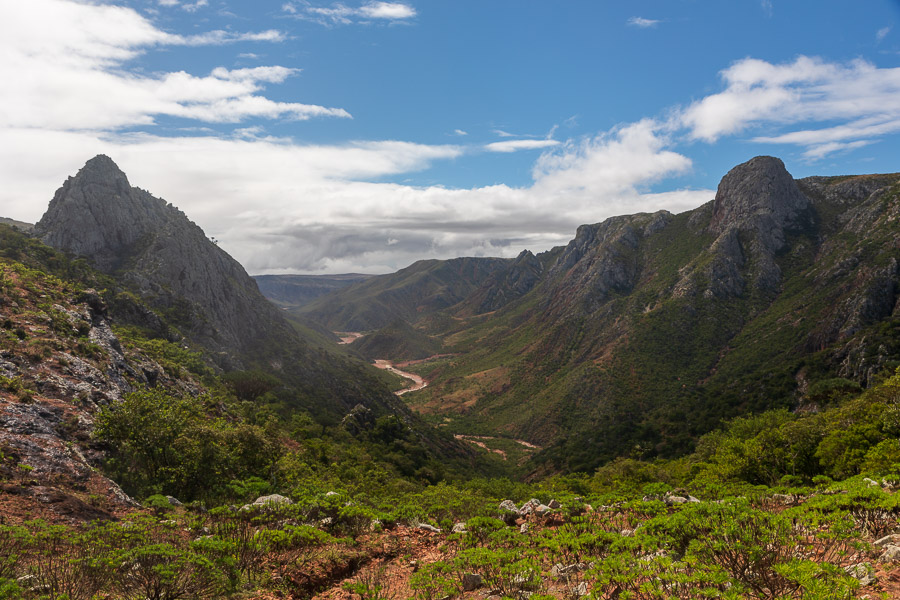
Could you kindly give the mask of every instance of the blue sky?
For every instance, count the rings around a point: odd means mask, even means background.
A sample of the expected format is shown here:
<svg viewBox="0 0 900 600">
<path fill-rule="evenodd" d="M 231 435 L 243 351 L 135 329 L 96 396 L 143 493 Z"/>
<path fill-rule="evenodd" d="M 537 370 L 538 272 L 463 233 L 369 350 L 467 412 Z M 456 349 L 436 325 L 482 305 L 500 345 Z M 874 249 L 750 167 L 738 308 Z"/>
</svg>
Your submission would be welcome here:
<svg viewBox="0 0 900 600">
<path fill-rule="evenodd" d="M 95 153 L 108 153 L 137 185 L 178 205 L 252 272 L 386 272 L 423 258 L 475 255 L 513 256 L 526 247 L 536 252 L 568 241 L 577 226 L 618 214 L 665 209 L 678 213 L 711 199 L 719 179 L 733 166 L 761 153 L 780 156 L 794 176 L 897 171 L 900 124 L 900 4 L 873 0 L 865 3 L 780 1 L 537 2 L 532 0 L 361 2 L 194 0 L 127 0 L 100 2 L 32 0 L 0 4 L 0 171 L 0 215 L 35 222 L 57 187 Z"/>
</svg>

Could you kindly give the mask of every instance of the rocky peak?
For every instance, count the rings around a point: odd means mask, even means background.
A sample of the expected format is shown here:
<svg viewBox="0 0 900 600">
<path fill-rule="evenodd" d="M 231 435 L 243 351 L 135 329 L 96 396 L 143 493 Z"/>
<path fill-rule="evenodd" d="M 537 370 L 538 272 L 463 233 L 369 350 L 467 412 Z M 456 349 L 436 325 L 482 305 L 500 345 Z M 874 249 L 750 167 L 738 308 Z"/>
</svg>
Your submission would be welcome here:
<svg viewBox="0 0 900 600">
<path fill-rule="evenodd" d="M 781 281 L 781 271 L 774 257 L 786 246 L 786 232 L 803 228 L 811 223 L 810 203 L 779 158 L 766 156 L 758 156 L 730 170 L 720 182 L 713 205 L 708 229 L 717 236 L 709 249 L 713 259 L 705 262 L 705 278 L 710 283 L 704 295 L 718 297 L 739 296 L 743 294 L 748 276 L 754 287 L 767 295 L 776 292 Z M 694 268 L 686 268 L 686 275 L 676 288 L 679 294 L 692 288 L 691 282 L 697 273 Z M 752 272 L 743 273 L 748 267 Z"/>
<path fill-rule="evenodd" d="M 126 176 L 110 158 L 104 155 L 98 155 L 87 162 L 74 177 L 69 177 L 54 195 L 45 214 L 33 229 L 43 242 L 53 247 L 90 258 L 98 269 L 107 272 L 116 271 L 127 256 L 129 247 L 151 232 L 165 226 L 177 210 L 142 190 L 131 187 Z"/>
<path fill-rule="evenodd" d="M 74 179 L 79 180 L 83 183 L 90 184 L 113 186 L 123 192 L 127 191 L 131 187 L 125 174 L 110 157 L 101 154 L 87 161 Z"/>
<path fill-rule="evenodd" d="M 524 250 L 505 268 L 491 274 L 478 290 L 472 296 L 466 304 L 473 305 L 475 314 L 481 314 L 497 310 L 505 306 L 514 300 L 523 296 L 539 283 L 543 274 L 543 265 L 531 251 Z"/>
<path fill-rule="evenodd" d="M 714 202 L 710 226 L 711 231 L 720 234 L 731 228 L 748 229 L 757 227 L 760 217 L 769 221 L 768 225 L 783 228 L 796 224 L 799 214 L 807 208 L 809 203 L 780 159 L 768 156 L 758 156 L 730 170 L 720 182 Z"/>
<path fill-rule="evenodd" d="M 68 178 L 52 199 L 47 211 L 34 229 L 43 241 L 55 248 L 88 258 L 98 269 L 117 276 L 158 309 L 180 312 L 184 322 L 178 323 L 194 340 L 215 351 L 224 353 L 223 362 L 229 365 L 228 355 L 245 353 L 259 340 L 273 339 L 277 330 L 281 336 L 289 328 L 278 313 L 259 293 L 255 283 L 235 260 L 209 240 L 201 229 L 175 207 L 143 190 L 131 186 L 126 176 L 109 157 L 101 155 L 88 161 L 76 176 Z"/>
</svg>

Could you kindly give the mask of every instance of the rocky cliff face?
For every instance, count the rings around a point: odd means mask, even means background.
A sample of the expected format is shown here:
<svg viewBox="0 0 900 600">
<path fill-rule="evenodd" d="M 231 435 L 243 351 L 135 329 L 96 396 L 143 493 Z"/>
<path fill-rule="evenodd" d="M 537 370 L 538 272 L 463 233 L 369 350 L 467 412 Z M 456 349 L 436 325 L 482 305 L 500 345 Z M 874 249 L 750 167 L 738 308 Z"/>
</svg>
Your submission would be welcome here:
<svg viewBox="0 0 900 600">
<path fill-rule="evenodd" d="M 615 217 L 579 228 L 571 243 L 534 260 L 526 253 L 514 262 L 521 278 L 508 280 L 512 264 L 498 270 L 471 296 L 429 321 L 421 311 L 415 317 L 428 334 L 442 336 L 455 355 L 451 364 L 434 369 L 416 404 L 453 420 L 456 431 L 491 429 L 551 447 L 542 456 L 583 471 L 636 448 L 653 454 L 676 454 L 690 448 L 691 438 L 738 414 L 800 405 L 811 383 L 844 376 L 867 386 L 900 361 L 900 174 L 794 179 L 777 157 L 757 157 L 733 168 L 722 179 L 713 201 L 678 216 L 665 212 Z M 340 300 L 333 296 L 331 310 L 341 312 Z M 479 316 L 473 305 L 496 310 Z M 447 398 L 465 398 L 465 404 L 442 402 Z M 502 385 L 486 385 L 489 378 L 502 379 Z M 378 276 L 366 283 L 377 287 Z"/>
<path fill-rule="evenodd" d="M 375 370 L 359 362 L 315 347 L 286 321 L 281 311 L 266 300 L 241 265 L 206 237 L 203 231 L 175 207 L 129 184 L 125 175 L 107 156 L 96 156 L 58 190 L 34 231 L 46 244 L 77 256 L 83 256 L 153 308 L 160 316 L 140 312 L 135 306 L 117 307 L 116 317 L 155 331 L 157 335 L 177 339 L 168 326 L 173 325 L 190 342 L 205 349 L 204 355 L 225 370 L 260 369 L 274 374 L 295 392 L 289 401 L 325 420 L 338 418 L 359 402 L 380 413 L 407 414 L 404 407 L 379 380 Z"/>
<path fill-rule="evenodd" d="M 575 237 L 567 246 L 548 274 L 548 279 L 551 283 L 545 293 L 547 300 L 545 306 L 550 318 L 562 318 L 575 312 L 591 314 L 596 311 L 615 294 L 627 294 L 632 290 L 641 275 L 642 267 L 639 258 L 639 248 L 644 239 L 658 232 L 666 226 L 673 216 L 666 211 L 660 211 L 656 213 L 614 217 L 598 224 L 579 226 Z"/>
<path fill-rule="evenodd" d="M 533 289 L 542 279 L 544 272 L 544 266 L 540 260 L 528 250 L 524 250 L 505 268 L 490 274 L 484 283 L 466 300 L 467 310 L 475 314 L 482 314 L 495 311 L 522 297 Z"/>
<path fill-rule="evenodd" d="M 780 159 L 761 155 L 733 168 L 721 181 L 712 205 L 707 230 L 715 237 L 707 252 L 685 268 L 678 286 L 678 296 L 692 295 L 700 291 L 707 297 L 725 298 L 742 296 L 747 290 L 748 279 L 751 286 L 751 292 L 771 297 L 777 291 L 783 275 L 775 257 L 785 248 L 787 236 L 814 227 L 814 219 L 809 200 L 802 193 Z M 697 221 L 706 216 L 706 207 L 697 211 Z"/>
<path fill-rule="evenodd" d="M 267 303 L 241 265 L 208 239 L 202 230 L 175 207 L 130 184 L 125 175 L 110 158 L 101 155 L 89 160 L 76 176 L 70 177 L 56 193 L 45 214 L 35 226 L 35 232 L 47 245 L 88 259 L 101 271 L 120 277 L 155 307 L 168 313 L 192 339 L 217 353 L 224 366 L 240 365 L 241 356 L 272 335 L 289 336 L 288 326 L 274 308 Z"/>
<path fill-rule="evenodd" d="M 175 378 L 158 361 L 139 349 L 123 346 L 113 330 L 106 304 L 92 288 L 75 292 L 72 284 L 44 274 L 36 264 L 29 268 L 6 258 L 0 261 L 0 449 L 1 502 L 6 514 L 19 518 L 45 517 L 54 520 L 86 521 L 110 518 L 135 504 L 117 485 L 99 472 L 105 454 L 91 436 L 98 408 L 115 404 L 138 386 L 157 385 L 175 393 L 196 394 L 200 388 L 194 377 L 186 372 Z M 19 247 L 24 246 L 23 238 L 4 234 L 0 239 L 5 255 L 10 255 L 9 241 Z"/>
<path fill-rule="evenodd" d="M 804 196 L 780 159 L 761 155 L 735 167 L 721 179 L 714 202 L 709 228 L 717 235 L 731 229 L 759 231 L 763 236 L 761 242 L 772 251 L 778 251 L 784 244 L 783 232 L 786 228 L 797 227 L 801 221 L 801 215 L 809 206 L 809 202 Z"/>
</svg>

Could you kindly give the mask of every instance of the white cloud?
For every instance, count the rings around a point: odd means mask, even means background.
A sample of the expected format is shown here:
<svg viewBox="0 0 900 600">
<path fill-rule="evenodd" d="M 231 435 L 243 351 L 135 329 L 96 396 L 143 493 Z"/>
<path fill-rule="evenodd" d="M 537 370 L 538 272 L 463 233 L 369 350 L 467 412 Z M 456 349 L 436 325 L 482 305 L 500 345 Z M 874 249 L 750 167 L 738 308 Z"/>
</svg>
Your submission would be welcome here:
<svg viewBox="0 0 900 600">
<path fill-rule="evenodd" d="M 258 42 L 283 42 L 286 38 L 284 33 L 277 30 L 268 30 L 260 32 L 233 32 L 221 30 L 213 30 L 202 34 L 198 34 L 190 36 L 170 36 L 168 43 L 172 45 L 202 46 L 209 45 L 221 45 L 230 43 L 251 41 Z"/>
<path fill-rule="evenodd" d="M 771 18 L 774 12 L 773 0 L 761 0 L 761 5 L 763 12 L 765 16 Z"/>
<path fill-rule="evenodd" d="M 523 139 L 518 140 L 512 140 L 490 143 L 485 146 L 485 149 L 491 152 L 510 153 L 522 150 L 543 149 L 559 145 L 560 141 L 549 139 Z"/>
<path fill-rule="evenodd" d="M 171 7 L 172 6 L 176 6 L 179 4 L 179 0 L 158 0 L 158 4 L 161 6 Z"/>
<path fill-rule="evenodd" d="M 817 160 L 834 153 L 848 151 L 866 146 L 873 142 L 869 140 L 861 140 L 847 143 L 835 142 L 831 142 L 814 145 L 810 147 L 807 151 L 803 153 L 804 157 L 810 160 Z"/>
<path fill-rule="evenodd" d="M 201 77 L 183 71 L 146 75 L 123 69 L 128 60 L 153 47 L 179 45 L 191 46 L 224 44 L 239 41 L 282 41 L 283 34 L 274 30 L 250 33 L 213 31 L 190 36 L 180 36 L 165 32 L 131 9 L 116 6 L 84 4 L 61 0 L 30 0 L 24 7 L 0 6 L 0 79 L 5 83 L 0 89 L 0 126 L 90 130 L 114 130 L 125 127 L 152 124 L 155 118 L 163 115 L 209 122 L 238 122 L 250 118 L 282 118 L 303 120 L 315 117 L 351 117 L 345 110 L 301 103 L 272 101 L 259 94 L 267 84 L 282 82 L 300 70 L 276 66 L 231 70 L 219 68 Z"/>
<path fill-rule="evenodd" d="M 208 0 L 196 0 L 195 2 L 182 5 L 181 8 L 187 12 L 197 12 L 199 9 L 208 5 Z"/>
<path fill-rule="evenodd" d="M 793 144 L 807 147 L 807 157 L 822 157 L 831 149 L 857 148 L 846 144 L 900 130 L 900 68 L 879 68 L 866 61 L 858 60 L 845 64 L 829 63 L 817 58 L 801 56 L 791 63 L 773 64 L 757 59 L 743 59 L 720 73 L 727 86 L 724 91 L 706 97 L 690 105 L 675 117 L 676 126 L 686 127 L 691 138 L 714 142 L 723 136 L 739 134 L 749 129 L 770 128 L 774 133 L 754 137 L 757 142 Z M 784 133 L 781 128 L 805 123 L 813 126 L 803 130 Z M 840 146 L 828 144 L 843 142 Z"/>
<path fill-rule="evenodd" d="M 627 20 L 628 25 L 640 28 L 652 28 L 656 26 L 661 22 L 660 20 L 643 18 L 641 17 L 632 17 Z"/>
<path fill-rule="evenodd" d="M 370 2 L 359 7 L 351 7 L 339 2 L 326 7 L 320 6 L 313 6 L 307 2 L 289 2 L 282 5 L 282 11 L 301 19 L 313 21 L 325 25 L 347 25 L 355 23 L 371 22 L 371 20 L 393 22 L 403 22 L 417 16 L 416 10 L 408 4 L 382 1 Z"/>
<path fill-rule="evenodd" d="M 526 247 L 536 251 L 568 242 L 579 224 L 599 221 L 610 215 L 668 208 L 676 212 L 694 207 L 713 196 L 709 190 L 679 192 L 668 195 L 648 195 L 641 192 L 653 179 L 682 172 L 691 162 L 665 150 L 650 124 L 637 124 L 582 142 L 573 142 L 539 160 L 535 184 L 520 188 L 498 185 L 467 189 L 376 183 L 372 179 L 425 169 L 436 161 L 453 160 L 466 150 L 456 146 L 429 146 L 398 141 L 360 142 L 338 146 L 306 145 L 270 138 L 259 127 L 243 128 L 230 138 L 202 137 L 166 138 L 144 134 L 101 136 L 84 132 L 19 128 L 3 130 L 0 160 L 0 200 L 5 215 L 33 221 L 39 218 L 57 185 L 80 168 L 87 158 L 102 151 L 112 157 L 135 184 L 177 205 L 252 272 L 276 271 L 387 272 L 426 257 L 446 258 L 460 255 L 513 256 Z"/>
<path fill-rule="evenodd" d="M 460 136 L 467 136 L 468 132 L 465 131 L 460 129 L 454 129 L 453 134 L 453 135 Z"/>
<path fill-rule="evenodd" d="M 370 18 L 397 20 L 408 19 L 413 17 L 417 14 L 414 8 L 408 5 L 400 3 L 384 2 L 372 2 L 361 7 L 358 11 L 363 15 Z"/>
<path fill-rule="evenodd" d="M 571 195 L 588 198 L 605 195 L 613 198 L 632 199 L 638 195 L 638 189 L 664 177 L 683 174 L 689 171 L 692 165 L 689 158 L 667 149 L 668 141 L 661 132 L 665 126 L 650 119 L 645 119 L 639 122 L 618 127 L 607 133 L 577 142 L 569 142 L 554 151 L 543 154 L 533 168 L 536 189 L 557 195 Z"/>
<path fill-rule="evenodd" d="M 876 32 L 876 41 L 880 42 L 885 39 L 885 37 L 889 34 L 892 29 L 892 26 L 887 26 L 880 29 Z"/>
</svg>

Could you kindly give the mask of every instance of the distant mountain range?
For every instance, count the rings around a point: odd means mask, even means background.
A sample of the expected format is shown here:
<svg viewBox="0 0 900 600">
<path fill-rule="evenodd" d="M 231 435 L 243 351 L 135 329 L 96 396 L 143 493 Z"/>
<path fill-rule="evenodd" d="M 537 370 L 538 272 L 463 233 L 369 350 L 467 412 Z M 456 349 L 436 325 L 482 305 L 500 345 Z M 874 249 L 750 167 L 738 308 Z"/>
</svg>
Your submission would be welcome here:
<svg viewBox="0 0 900 600">
<path fill-rule="evenodd" d="M 534 469 L 589 469 L 616 456 L 673 456 L 689 450 L 697 436 L 717 426 L 725 418 L 780 406 L 814 411 L 823 399 L 814 393 L 825 382 L 840 378 L 868 385 L 900 363 L 900 174 L 793 179 L 777 157 L 757 157 L 731 170 L 721 181 L 714 201 L 676 216 L 665 211 L 610 218 L 599 224 L 583 225 L 569 245 L 536 255 L 524 251 L 517 259 L 472 258 L 419 262 L 392 275 L 378 276 L 343 288 L 293 312 L 333 330 L 370 332 L 387 359 L 419 358 L 422 339 L 431 340 L 431 352 L 455 355 L 432 362 L 426 371 L 430 386 L 405 398 L 421 411 L 458 433 L 513 436 L 549 446 L 530 466 Z"/>
<path fill-rule="evenodd" d="M 282 308 L 295 308 L 306 305 L 320 297 L 355 283 L 368 279 L 372 275 L 358 274 L 320 275 L 290 275 L 259 275 L 253 276 L 262 294 L 271 301 Z"/>
</svg>

